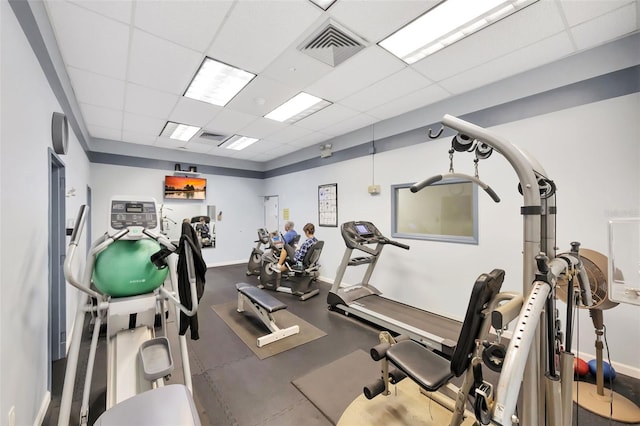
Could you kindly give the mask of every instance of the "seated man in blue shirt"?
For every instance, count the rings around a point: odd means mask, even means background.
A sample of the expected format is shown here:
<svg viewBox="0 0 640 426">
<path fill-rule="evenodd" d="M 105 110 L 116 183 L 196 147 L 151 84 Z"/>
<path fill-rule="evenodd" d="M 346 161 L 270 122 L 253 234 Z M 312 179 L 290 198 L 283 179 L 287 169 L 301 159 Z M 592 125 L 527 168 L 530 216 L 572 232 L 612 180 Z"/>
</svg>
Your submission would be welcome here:
<svg viewBox="0 0 640 426">
<path fill-rule="evenodd" d="M 279 273 L 287 269 L 284 265 L 287 258 L 292 259 L 294 263 L 302 262 L 309 249 L 318 239 L 314 236 L 315 230 L 314 224 L 308 223 L 302 228 L 307 238 L 299 249 L 295 250 L 289 244 L 285 244 L 281 251 L 278 263 L 273 264 L 272 268 L 274 271 Z"/>
<path fill-rule="evenodd" d="M 286 221 L 284 227 L 285 233 L 283 237 L 285 244 L 288 244 L 293 246 L 293 242 L 294 238 L 299 234 L 294 230 L 294 222 L 292 221 Z"/>
</svg>

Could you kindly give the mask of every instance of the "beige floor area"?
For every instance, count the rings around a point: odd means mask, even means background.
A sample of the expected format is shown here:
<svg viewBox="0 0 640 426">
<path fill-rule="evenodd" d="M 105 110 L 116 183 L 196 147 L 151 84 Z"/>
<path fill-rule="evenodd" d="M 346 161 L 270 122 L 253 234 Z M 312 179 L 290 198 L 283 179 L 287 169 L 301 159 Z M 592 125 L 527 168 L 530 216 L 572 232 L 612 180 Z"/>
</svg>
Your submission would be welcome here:
<svg viewBox="0 0 640 426">
<path fill-rule="evenodd" d="M 447 408 L 421 394 L 418 385 L 413 381 L 406 379 L 395 386 L 391 386 L 391 394 L 387 396 L 379 395 L 371 400 L 367 400 L 362 394 L 351 403 L 340 418 L 337 426 L 359 426 L 363 425 L 376 426 L 385 426 L 406 425 L 419 426 L 436 425 L 440 426 L 449 424 L 451 413 Z M 474 425 L 475 419 L 471 416 L 463 421 L 462 425 Z"/>
</svg>

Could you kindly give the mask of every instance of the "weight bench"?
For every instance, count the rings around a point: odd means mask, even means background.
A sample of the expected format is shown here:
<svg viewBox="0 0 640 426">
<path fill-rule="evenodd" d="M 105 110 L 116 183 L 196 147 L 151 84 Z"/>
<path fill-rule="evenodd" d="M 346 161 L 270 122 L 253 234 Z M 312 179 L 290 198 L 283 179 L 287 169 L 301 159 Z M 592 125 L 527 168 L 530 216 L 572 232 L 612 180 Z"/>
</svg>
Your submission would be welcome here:
<svg viewBox="0 0 640 426">
<path fill-rule="evenodd" d="M 245 283 L 237 283 L 236 286 L 238 293 L 238 303 L 237 312 L 244 312 L 245 301 L 248 305 L 271 332 L 271 333 L 257 339 L 257 346 L 260 347 L 299 333 L 299 325 L 294 325 L 284 329 L 278 327 L 272 314 L 277 311 L 287 308 L 287 305 L 283 303 L 265 291 L 261 289 Z"/>
</svg>

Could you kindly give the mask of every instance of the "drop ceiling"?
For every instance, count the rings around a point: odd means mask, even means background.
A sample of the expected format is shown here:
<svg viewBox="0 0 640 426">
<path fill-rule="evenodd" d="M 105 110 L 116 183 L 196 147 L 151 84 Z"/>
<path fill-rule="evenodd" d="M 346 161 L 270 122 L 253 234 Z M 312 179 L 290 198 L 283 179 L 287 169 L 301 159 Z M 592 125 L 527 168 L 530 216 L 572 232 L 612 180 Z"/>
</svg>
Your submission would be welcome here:
<svg viewBox="0 0 640 426">
<path fill-rule="evenodd" d="M 162 148 L 170 159 L 172 150 L 265 163 L 373 124 L 524 72 L 639 31 L 639 0 L 542 0 L 507 18 L 409 66 L 376 44 L 381 40 L 436 5 L 439 1 L 397 0 L 337 0 L 326 12 L 307 0 L 217 0 L 155 1 L 45 0 L 46 11 L 71 87 L 89 141 L 99 141 L 103 151 L 133 143 L 140 148 Z M 258 75 L 223 108 L 182 96 L 206 56 Z M 334 66 L 298 49 L 329 21 L 348 33 L 363 46 Z M 159 136 L 167 120 L 202 127 L 206 133 L 225 136 L 236 134 L 260 139 L 245 150 L 233 151 L 218 147 L 218 139 L 197 136 L 186 142 Z M 301 91 L 326 99 L 333 104 L 293 124 L 279 123 L 263 116 Z"/>
</svg>

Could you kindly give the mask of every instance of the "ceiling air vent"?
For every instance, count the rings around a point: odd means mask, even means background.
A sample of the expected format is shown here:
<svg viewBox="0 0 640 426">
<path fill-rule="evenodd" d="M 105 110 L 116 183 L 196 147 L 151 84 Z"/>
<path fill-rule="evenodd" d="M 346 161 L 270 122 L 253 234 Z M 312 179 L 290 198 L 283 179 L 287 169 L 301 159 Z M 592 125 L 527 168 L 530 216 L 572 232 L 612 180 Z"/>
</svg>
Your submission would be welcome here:
<svg viewBox="0 0 640 426">
<path fill-rule="evenodd" d="M 225 135 L 211 132 L 205 130 L 204 132 L 203 130 L 199 136 L 199 138 L 214 142 L 217 144 L 224 142 L 225 140 L 229 138 L 229 135 Z"/>
<path fill-rule="evenodd" d="M 340 27 L 334 22 L 330 20 L 325 23 L 301 44 L 298 48 L 301 52 L 305 53 L 331 66 L 335 67 L 346 60 L 365 47 L 364 41 L 350 31 Z"/>
</svg>

